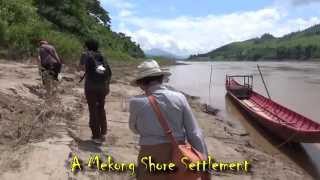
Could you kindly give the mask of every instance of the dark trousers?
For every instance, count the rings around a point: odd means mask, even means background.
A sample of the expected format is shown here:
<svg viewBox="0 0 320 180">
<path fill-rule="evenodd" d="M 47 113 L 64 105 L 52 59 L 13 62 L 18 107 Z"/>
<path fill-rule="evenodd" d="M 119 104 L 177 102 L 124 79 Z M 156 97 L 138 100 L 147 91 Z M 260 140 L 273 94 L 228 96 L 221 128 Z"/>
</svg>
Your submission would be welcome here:
<svg viewBox="0 0 320 180">
<path fill-rule="evenodd" d="M 105 88 L 101 88 L 93 89 L 86 88 L 85 90 L 85 94 L 87 101 L 90 116 L 89 125 L 91 129 L 92 133 L 92 138 L 99 138 L 103 135 L 106 135 L 107 131 L 106 113 L 104 108 L 105 102 L 105 98 L 107 93 Z"/>
</svg>

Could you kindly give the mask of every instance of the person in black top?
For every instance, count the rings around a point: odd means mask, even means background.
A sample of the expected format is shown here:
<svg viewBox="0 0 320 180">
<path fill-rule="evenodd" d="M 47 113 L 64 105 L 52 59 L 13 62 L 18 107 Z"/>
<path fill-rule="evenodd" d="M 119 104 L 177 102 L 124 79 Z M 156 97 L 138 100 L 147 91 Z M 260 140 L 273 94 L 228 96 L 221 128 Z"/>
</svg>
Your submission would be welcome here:
<svg viewBox="0 0 320 180">
<path fill-rule="evenodd" d="M 85 83 L 84 88 L 90 116 L 89 119 L 89 125 L 91 129 L 92 133 L 92 137 L 93 141 L 97 143 L 101 143 L 104 137 L 107 133 L 107 126 L 106 113 L 104 108 L 105 104 L 105 98 L 109 93 L 109 85 L 112 74 L 110 67 L 105 59 L 102 54 L 98 51 L 99 45 L 96 40 L 89 40 L 85 42 L 85 47 L 86 49 L 83 53 L 80 60 L 80 66 L 82 70 L 85 70 Z"/>
</svg>

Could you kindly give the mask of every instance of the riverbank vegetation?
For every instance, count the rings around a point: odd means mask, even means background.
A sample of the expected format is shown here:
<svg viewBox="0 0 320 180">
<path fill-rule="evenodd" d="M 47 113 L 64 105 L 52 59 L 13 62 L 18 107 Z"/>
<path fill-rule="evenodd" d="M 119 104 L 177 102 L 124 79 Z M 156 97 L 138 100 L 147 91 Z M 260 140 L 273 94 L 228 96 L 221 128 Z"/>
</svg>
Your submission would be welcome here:
<svg viewBox="0 0 320 180">
<path fill-rule="evenodd" d="M 83 41 L 89 38 L 98 39 L 102 47 L 101 50 L 110 58 L 114 60 L 131 60 L 144 57 L 144 53 L 138 44 L 134 43 L 131 38 L 122 33 L 113 32 L 110 28 L 111 24 L 111 20 L 107 11 L 102 8 L 99 0 L 85 0 L 81 1 L 75 0 L 9 0 L 0 0 L 0 58 L 17 59 L 23 59 L 37 56 L 37 42 L 41 39 L 46 39 L 56 47 L 59 53 L 66 62 L 71 62 L 79 58 L 81 54 Z"/>
<path fill-rule="evenodd" d="M 308 60 L 315 60 L 320 59 L 320 24 L 311 27 L 303 31 L 291 33 L 282 37 L 277 38 L 270 34 L 263 34 L 260 38 L 256 38 L 241 42 L 235 42 L 224 46 L 205 54 L 196 55 L 190 56 L 189 60 L 190 59 L 199 59 L 222 60 L 237 60 L 241 61 L 248 60 L 299 60 L 303 61 Z"/>
</svg>

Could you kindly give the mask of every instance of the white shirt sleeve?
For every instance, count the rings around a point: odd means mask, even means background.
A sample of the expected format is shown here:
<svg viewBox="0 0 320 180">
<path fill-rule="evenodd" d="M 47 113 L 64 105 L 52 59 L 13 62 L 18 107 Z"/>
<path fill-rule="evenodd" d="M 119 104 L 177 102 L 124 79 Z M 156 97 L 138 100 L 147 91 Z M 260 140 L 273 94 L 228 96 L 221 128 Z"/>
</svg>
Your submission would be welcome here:
<svg viewBox="0 0 320 180">
<path fill-rule="evenodd" d="M 132 132 L 136 134 L 139 134 L 139 131 L 138 131 L 136 123 L 137 123 L 137 117 L 135 108 L 134 101 L 130 100 L 129 103 L 129 113 L 130 111 L 129 120 L 129 127 Z"/>
</svg>

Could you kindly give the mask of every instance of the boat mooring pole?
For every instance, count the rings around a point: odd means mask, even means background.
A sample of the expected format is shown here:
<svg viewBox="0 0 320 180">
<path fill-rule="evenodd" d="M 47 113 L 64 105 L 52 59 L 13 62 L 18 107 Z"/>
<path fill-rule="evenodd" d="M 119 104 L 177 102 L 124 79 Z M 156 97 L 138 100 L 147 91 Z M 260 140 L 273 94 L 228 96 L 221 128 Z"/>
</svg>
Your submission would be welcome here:
<svg viewBox="0 0 320 180">
<path fill-rule="evenodd" d="M 211 65 L 211 69 L 210 78 L 209 91 L 209 104 L 207 105 L 211 105 L 211 95 L 212 81 L 212 77 L 213 69 L 213 65 Z"/>
<path fill-rule="evenodd" d="M 269 98 L 270 100 L 271 98 L 271 97 L 269 93 L 268 89 L 265 82 L 264 78 L 260 69 L 260 67 L 257 63 L 257 67 L 261 77 L 263 83 L 266 91 Z"/>
</svg>

